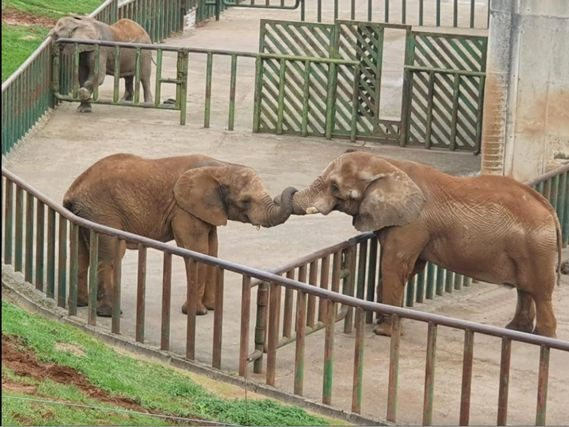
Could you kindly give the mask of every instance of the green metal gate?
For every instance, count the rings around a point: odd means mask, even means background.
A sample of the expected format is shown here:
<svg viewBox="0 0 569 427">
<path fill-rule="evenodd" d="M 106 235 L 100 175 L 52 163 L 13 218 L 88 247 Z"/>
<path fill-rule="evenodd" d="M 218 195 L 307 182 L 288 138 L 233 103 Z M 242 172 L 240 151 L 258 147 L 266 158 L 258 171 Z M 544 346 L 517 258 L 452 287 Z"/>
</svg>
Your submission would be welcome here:
<svg viewBox="0 0 569 427">
<path fill-rule="evenodd" d="M 415 31 L 408 25 L 339 20 L 332 24 L 261 20 L 260 52 L 322 58 L 334 58 L 346 62 L 339 64 L 323 64 L 307 70 L 299 63 L 284 73 L 273 63 L 265 62 L 259 76 L 261 108 L 255 131 L 372 139 L 402 145 L 416 145 L 454 150 L 478 151 L 480 142 L 487 37 Z M 400 111 L 384 118 L 380 110 L 382 78 L 384 63 L 385 33 L 387 29 L 401 31 L 405 42 L 402 94 Z M 284 114 L 278 115 L 278 103 L 284 103 Z M 278 90 L 281 77 L 285 81 L 282 90 Z M 304 115 L 307 123 L 303 124 Z"/>
</svg>

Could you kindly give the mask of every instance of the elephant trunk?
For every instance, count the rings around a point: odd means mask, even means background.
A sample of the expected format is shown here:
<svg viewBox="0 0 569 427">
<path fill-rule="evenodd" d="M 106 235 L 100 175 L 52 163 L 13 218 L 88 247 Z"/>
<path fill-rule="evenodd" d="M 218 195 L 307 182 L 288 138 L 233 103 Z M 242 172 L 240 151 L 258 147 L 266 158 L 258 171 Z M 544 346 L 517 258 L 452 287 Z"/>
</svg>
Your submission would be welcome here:
<svg viewBox="0 0 569 427">
<path fill-rule="evenodd" d="M 280 194 L 280 205 L 271 200 L 267 208 L 267 215 L 265 223 L 263 225 L 266 227 L 271 227 L 282 224 L 289 218 L 293 211 L 292 205 L 293 195 L 297 192 L 296 188 L 292 187 L 288 187 Z"/>
<path fill-rule="evenodd" d="M 305 189 L 294 194 L 292 199 L 292 203 L 293 213 L 296 215 L 305 215 L 308 208 L 313 206 L 314 200 L 317 199 L 319 194 L 324 191 L 325 187 L 325 183 L 322 177 L 318 177 L 310 186 Z"/>
</svg>

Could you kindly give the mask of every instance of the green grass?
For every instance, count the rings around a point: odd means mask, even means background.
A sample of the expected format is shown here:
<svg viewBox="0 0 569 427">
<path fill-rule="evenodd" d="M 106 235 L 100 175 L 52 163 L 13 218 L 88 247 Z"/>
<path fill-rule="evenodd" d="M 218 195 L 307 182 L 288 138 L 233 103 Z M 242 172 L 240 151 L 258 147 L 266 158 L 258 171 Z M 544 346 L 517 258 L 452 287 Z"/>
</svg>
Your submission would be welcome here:
<svg viewBox="0 0 569 427">
<path fill-rule="evenodd" d="M 38 16 L 45 16 L 50 18 L 57 19 L 70 13 L 88 14 L 95 10 L 103 2 L 100 0 L 2 0 L 2 8 L 13 9 L 20 11 L 29 13 Z"/>
<path fill-rule="evenodd" d="M 25 27 L 21 26 L 2 24 L 2 82 L 13 73 L 42 42 L 48 34 L 49 29 L 41 26 L 29 26 Z"/>
<path fill-rule="evenodd" d="M 32 25 L 28 26 L 7 24 L 2 22 L 2 81 L 6 80 L 44 40 L 51 28 L 39 25 Z M 2 10 L 7 9 L 16 10 L 38 16 L 48 17 L 55 20 L 70 13 L 88 14 L 95 10 L 102 2 L 101 0 L 2 0 Z"/>
<path fill-rule="evenodd" d="M 118 353 L 111 348 L 76 328 L 50 321 L 38 316 L 29 314 L 23 310 L 3 301 L 2 306 L 2 333 L 19 336 L 24 343 L 35 351 L 39 360 L 69 366 L 77 370 L 87 377 L 93 384 L 111 394 L 130 398 L 142 406 L 165 413 L 186 417 L 196 417 L 235 424 L 258 425 L 318 425 L 329 424 L 326 420 L 309 414 L 299 408 L 282 405 L 270 400 L 223 399 L 207 391 L 187 377 L 180 374 L 168 367 L 138 360 Z M 69 352 L 56 349 L 56 343 L 68 343 L 81 346 L 85 353 L 83 357 Z"/>
<path fill-rule="evenodd" d="M 74 386 L 61 384 L 47 379 L 41 382 L 25 377 L 18 376 L 3 366 L 2 376 L 8 378 L 10 382 L 36 386 L 38 390 L 32 394 L 3 390 L 2 395 L 2 425 L 99 425 L 103 424 L 114 425 L 140 425 L 173 424 L 165 420 L 129 412 L 124 412 L 122 408 L 118 408 L 91 398 L 87 396 Z M 67 403 L 71 405 L 53 404 L 45 401 L 55 401 Z M 91 406 L 87 408 L 70 405 Z"/>
</svg>

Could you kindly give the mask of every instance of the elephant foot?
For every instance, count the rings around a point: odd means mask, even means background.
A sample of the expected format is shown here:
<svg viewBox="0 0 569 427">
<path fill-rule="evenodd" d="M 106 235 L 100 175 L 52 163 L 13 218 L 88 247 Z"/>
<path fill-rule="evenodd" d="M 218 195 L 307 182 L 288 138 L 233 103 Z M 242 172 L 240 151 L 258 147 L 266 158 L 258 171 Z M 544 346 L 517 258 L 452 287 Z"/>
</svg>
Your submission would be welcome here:
<svg viewBox="0 0 569 427">
<path fill-rule="evenodd" d="M 90 113 L 92 112 L 92 108 L 90 104 L 84 104 L 82 103 L 78 106 L 77 111 L 80 113 Z"/>
<path fill-rule="evenodd" d="M 121 102 L 131 102 L 133 101 L 133 97 L 131 96 L 123 96 L 120 101 Z"/>
<path fill-rule="evenodd" d="M 108 304 L 102 304 L 97 307 L 97 308 L 96 312 L 98 316 L 103 317 L 112 317 L 112 314 L 113 310 L 112 305 Z M 122 316 L 123 312 L 121 309 L 120 313 Z"/>
<path fill-rule="evenodd" d="M 206 307 L 203 304 L 199 303 L 198 302 L 198 306 L 196 310 L 196 315 L 206 315 L 208 311 Z M 182 310 L 182 313 L 187 315 L 187 302 L 184 302 L 184 303 L 181 310 Z"/>
<path fill-rule="evenodd" d="M 88 298 L 77 297 L 77 307 L 84 307 L 88 306 Z"/>
<path fill-rule="evenodd" d="M 208 310 L 213 311 L 215 308 L 215 302 L 204 301 L 204 305 L 207 309 Z"/>
<path fill-rule="evenodd" d="M 533 329 L 534 329 L 533 322 L 528 320 L 524 322 L 517 321 L 511 320 L 505 327 L 505 328 L 522 332 L 532 333 Z"/>
<path fill-rule="evenodd" d="M 375 335 L 386 336 L 391 337 L 392 333 L 392 326 L 391 322 L 387 321 L 386 321 L 379 323 L 375 326 L 374 331 Z M 402 325 L 400 325 L 400 336 L 404 335 Z"/>
<path fill-rule="evenodd" d="M 554 330 L 550 330 L 549 328 L 544 329 L 538 328 L 537 327 L 531 332 L 535 335 L 545 336 L 546 337 L 553 338 L 557 338 L 556 333 Z"/>
<path fill-rule="evenodd" d="M 78 92 L 79 98 L 81 101 L 85 101 L 89 99 L 91 95 L 90 91 L 86 88 L 85 87 L 81 87 Z"/>
</svg>

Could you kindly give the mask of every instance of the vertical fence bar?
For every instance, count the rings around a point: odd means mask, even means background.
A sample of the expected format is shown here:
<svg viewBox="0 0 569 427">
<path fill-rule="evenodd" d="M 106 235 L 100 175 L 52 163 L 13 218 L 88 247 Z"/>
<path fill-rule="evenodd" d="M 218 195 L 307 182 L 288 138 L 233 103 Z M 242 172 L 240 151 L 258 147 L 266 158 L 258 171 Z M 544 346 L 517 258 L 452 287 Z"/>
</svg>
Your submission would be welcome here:
<svg viewBox="0 0 569 427">
<path fill-rule="evenodd" d="M 99 235 L 94 230 L 90 230 L 90 234 L 89 241 L 90 245 L 89 250 L 89 282 L 88 286 L 89 290 L 88 311 L 88 325 L 96 325 L 97 307 L 98 270 L 98 257 Z"/>
<path fill-rule="evenodd" d="M 44 288 L 44 240 L 45 218 L 45 207 L 44 203 L 37 199 L 36 208 L 36 253 L 35 262 L 36 266 L 35 275 L 35 288 L 43 292 Z M 71 267 L 73 270 L 73 263 Z"/>
<path fill-rule="evenodd" d="M 296 319 L 296 338 L 294 376 L 294 394 L 299 395 L 303 395 L 304 365 L 305 334 L 306 326 L 306 293 L 297 290 Z"/>
<path fill-rule="evenodd" d="M 426 296 L 425 294 L 426 299 L 433 299 L 434 293 L 435 271 L 435 265 L 429 262 L 427 263 L 426 284 Z"/>
<path fill-rule="evenodd" d="M 283 337 L 291 338 L 292 332 L 292 323 L 293 315 L 292 317 L 293 305 L 293 299 L 294 293 L 293 289 L 289 288 L 285 288 L 284 316 L 283 317 Z M 294 279 L 294 270 L 290 270 L 286 272 L 286 278 Z"/>
<path fill-rule="evenodd" d="M 262 99 L 262 82 L 263 74 L 262 70 L 263 58 L 259 56 L 257 56 L 255 64 L 255 88 L 254 99 L 253 126 L 253 132 L 258 133 L 260 129 L 261 101 Z"/>
<path fill-rule="evenodd" d="M 350 142 L 356 142 L 357 132 L 358 128 L 357 128 L 359 112 L 360 108 L 359 93 L 360 77 L 361 72 L 359 66 L 354 66 L 354 78 L 352 86 L 352 104 L 350 134 Z"/>
<path fill-rule="evenodd" d="M 429 78 L 428 83 L 427 106 L 426 126 L 425 141 L 425 148 L 430 148 L 432 144 L 431 142 L 432 122 L 432 118 L 434 99 L 434 74 L 433 70 L 428 70 Z"/>
<path fill-rule="evenodd" d="M 172 255 L 168 252 L 163 252 L 163 269 L 162 292 L 161 330 L 161 342 L 160 346 L 161 350 L 170 350 L 170 327 L 171 305 L 171 283 L 172 261 Z"/>
<path fill-rule="evenodd" d="M 474 28 L 475 22 L 475 0 L 471 0 L 470 3 L 470 28 Z"/>
<path fill-rule="evenodd" d="M 324 353 L 323 385 L 322 402 L 330 406 L 332 397 L 333 372 L 334 356 L 333 358 L 334 340 L 334 334 L 336 306 L 331 300 L 327 300 L 327 306 L 328 318 L 326 322 L 325 334 Z"/>
<path fill-rule="evenodd" d="M 95 81 L 93 85 L 93 90 L 92 95 L 93 101 L 97 101 L 99 97 L 99 75 L 100 69 L 99 71 L 100 63 L 100 45 L 95 45 L 95 59 L 93 72 L 95 77 Z"/>
<path fill-rule="evenodd" d="M 348 276 L 344 286 L 343 292 L 348 295 L 353 296 L 354 291 L 355 279 L 355 271 L 356 251 L 355 246 L 350 246 L 347 251 L 346 255 L 347 259 L 347 264 Z M 344 333 L 348 334 L 352 333 L 353 325 L 353 318 L 354 312 L 353 307 L 348 306 L 346 315 L 344 323 Z"/>
<path fill-rule="evenodd" d="M 413 307 L 414 306 L 415 286 L 414 277 L 410 277 L 407 281 L 405 293 L 405 305 L 409 307 Z"/>
<path fill-rule="evenodd" d="M 439 27 L 440 27 L 441 9 L 441 0 L 436 0 L 436 26 Z"/>
<path fill-rule="evenodd" d="M 16 223 L 15 230 L 15 271 L 22 272 L 23 262 L 23 220 L 24 216 L 23 209 L 24 211 L 23 202 L 23 190 L 20 186 L 16 186 L 16 200 L 15 219 Z"/>
<path fill-rule="evenodd" d="M 79 96 L 80 83 L 79 80 L 79 48 L 78 43 L 74 43 L 73 63 L 72 82 L 72 92 L 73 98 L 77 99 Z"/>
<path fill-rule="evenodd" d="M 240 344 L 239 357 L 239 375 L 246 378 L 248 375 L 248 363 L 247 359 L 248 357 L 249 335 L 250 311 L 251 295 L 251 278 L 248 276 L 243 276 L 242 285 L 241 312 Z"/>
<path fill-rule="evenodd" d="M 402 0 L 401 17 L 401 22 L 404 24 L 406 24 L 406 0 Z"/>
<path fill-rule="evenodd" d="M 195 355 L 196 321 L 198 276 L 198 264 L 193 258 L 185 259 L 186 264 L 187 284 L 187 297 L 186 301 L 187 315 L 186 346 L 186 358 L 194 361 Z"/>
<path fill-rule="evenodd" d="M 365 291 L 366 268 L 367 258 L 367 247 L 368 243 L 367 240 L 359 243 L 359 253 L 358 264 L 357 277 L 356 294 L 357 298 L 364 299 Z"/>
<path fill-rule="evenodd" d="M 338 18 L 338 11 L 339 7 L 338 2 L 340 0 L 334 0 L 334 20 L 335 22 Z"/>
<path fill-rule="evenodd" d="M 233 54 L 231 56 L 231 69 L 230 82 L 229 105 L 228 130 L 234 130 L 235 114 L 235 105 L 236 83 L 237 61 L 237 55 Z"/>
<path fill-rule="evenodd" d="M 417 274 L 417 279 L 416 298 L 416 302 L 421 304 L 424 300 L 425 286 L 425 277 L 424 272 L 421 272 Z"/>
<path fill-rule="evenodd" d="M 146 277 L 146 270 L 147 248 L 140 243 L 138 246 L 138 256 L 137 279 L 137 296 L 136 319 L 136 341 L 143 343 L 144 342 L 145 328 L 145 299 Z"/>
<path fill-rule="evenodd" d="M 390 0 L 386 0 L 384 4 L 384 21 L 385 23 L 389 23 L 389 4 Z"/>
<path fill-rule="evenodd" d="M 426 359 L 425 380 L 423 414 L 423 425 L 432 425 L 433 404 L 434 398 L 434 393 L 435 361 L 436 347 L 437 325 L 429 321 L 428 328 L 427 355 Z"/>
<path fill-rule="evenodd" d="M 217 266 L 216 266 L 213 267 L 214 273 L 216 290 L 215 295 L 214 308 L 215 306 L 214 315 L 213 348 L 212 353 L 212 365 L 214 368 L 221 369 L 222 336 L 223 316 L 223 306 L 224 284 L 224 278 L 225 270 Z"/>
<path fill-rule="evenodd" d="M 461 388 L 460 415 L 459 423 L 461 426 L 465 426 L 469 425 L 470 407 L 472 376 L 473 356 L 474 334 L 472 330 L 465 330 L 465 335 L 463 357 L 462 383 Z"/>
<path fill-rule="evenodd" d="M 113 78 L 114 76 L 113 85 L 113 103 L 119 103 L 119 95 L 120 87 L 119 89 L 120 77 L 120 47 L 115 45 L 114 52 L 114 56 L 115 60 L 114 67 L 114 71 Z"/>
<path fill-rule="evenodd" d="M 390 352 L 389 373 L 388 392 L 387 413 L 386 417 L 388 421 L 395 423 L 397 418 L 398 396 L 398 382 L 399 364 L 400 346 L 401 324 L 401 318 L 397 315 L 393 314 L 391 317 L 392 327 L 392 331 L 390 341 Z"/>
<path fill-rule="evenodd" d="M 356 334 L 355 338 L 354 359 L 353 385 L 352 390 L 352 412 L 361 413 L 362 392 L 363 386 L 363 366 L 364 342 L 365 312 L 360 308 L 356 308 L 355 323 Z"/>
<path fill-rule="evenodd" d="M 159 106 L 161 98 L 161 88 L 162 72 L 163 50 L 158 48 L 156 56 L 156 65 L 155 88 L 155 101 L 154 99 L 155 106 Z"/>
<path fill-rule="evenodd" d="M 263 364 L 263 354 L 265 347 L 265 343 L 267 319 L 268 293 L 268 286 L 266 282 L 262 282 L 258 285 L 257 296 L 257 308 L 255 332 L 255 349 L 260 352 L 261 356 L 254 361 L 254 373 L 261 373 Z M 297 342 L 298 344 L 298 337 Z"/>
<path fill-rule="evenodd" d="M 280 135 L 283 131 L 284 106 L 285 88 L 285 80 L 287 64 L 284 58 L 280 60 L 279 77 L 279 83 L 277 105 L 277 114 L 276 133 Z"/>
<path fill-rule="evenodd" d="M 275 386 L 276 355 L 278 340 L 278 332 L 280 308 L 280 298 L 281 286 L 271 282 L 269 300 L 269 321 L 268 342 L 267 361 L 266 384 Z"/>
<path fill-rule="evenodd" d="M 375 300 L 376 274 L 377 269 L 378 249 L 378 244 L 377 237 L 374 236 L 370 241 L 370 249 L 368 269 L 367 287 L 366 296 L 366 300 L 372 302 Z M 373 321 L 373 312 L 369 311 L 370 312 L 366 312 L 366 323 L 371 324 Z"/>
<path fill-rule="evenodd" d="M 329 278 L 330 262 L 330 256 L 326 254 L 321 260 L 320 288 L 324 289 L 328 289 Z M 320 298 L 319 297 L 318 318 L 319 321 L 324 321 L 327 317 L 326 318 L 327 307 L 324 299 Z"/>
<path fill-rule="evenodd" d="M 305 70 L 303 86 L 303 100 L 302 115 L 301 130 L 302 136 L 307 136 L 309 109 L 309 95 L 310 97 L 309 89 L 311 66 L 311 62 L 307 60 L 304 62 Z"/>
<path fill-rule="evenodd" d="M 445 281 L 445 292 L 449 293 L 453 293 L 452 292 L 454 288 L 454 279 L 455 273 L 450 271 L 451 270 L 446 270 Z"/>
<path fill-rule="evenodd" d="M 453 27 L 458 27 L 458 0 L 454 0 L 453 3 Z"/>
<path fill-rule="evenodd" d="M 69 235 L 70 243 L 70 267 L 69 286 L 68 309 L 68 314 L 71 316 L 77 315 L 77 297 L 78 275 L 78 266 L 79 262 L 78 257 L 79 233 L 79 226 L 76 224 L 70 221 L 70 231 Z"/>
<path fill-rule="evenodd" d="M 327 139 L 331 139 L 334 126 L 335 112 L 335 107 L 337 76 L 337 65 L 334 63 L 330 63 L 329 68 L 328 83 L 326 105 L 326 126 L 325 135 Z"/>
<path fill-rule="evenodd" d="M 459 91 L 460 89 L 460 75 L 457 73 L 454 74 L 453 89 L 452 114 L 451 122 L 452 124 L 451 134 L 450 141 L 450 150 L 455 151 L 457 146 L 456 141 L 458 122 L 458 117 L 459 99 L 460 95 Z"/>
<path fill-rule="evenodd" d="M 55 222 L 55 211 L 50 207 L 48 207 L 47 234 L 47 283 L 46 296 L 49 298 L 53 298 L 55 294 L 55 231 L 56 227 Z"/>
<path fill-rule="evenodd" d="M 537 405 L 536 412 L 536 418 L 535 425 L 542 426 L 546 425 L 546 417 L 547 397 L 548 385 L 549 363 L 550 348 L 542 345 L 540 348 L 539 370 L 538 377 Z"/>
<path fill-rule="evenodd" d="M 355 20 L 355 0 L 351 0 L 350 9 L 350 18 L 351 20 Z M 369 16 L 371 9 L 371 4 L 372 0 L 368 0 L 368 21 L 370 21 L 371 20 Z"/>
<path fill-rule="evenodd" d="M 25 238 L 25 272 L 24 277 L 26 282 L 32 283 L 33 271 L 33 254 L 34 232 L 34 197 L 32 193 L 26 191 L 26 215 Z"/>
<path fill-rule="evenodd" d="M 6 179 L 4 201 L 5 216 L 4 225 L 4 264 L 12 264 L 12 245 L 14 220 L 13 205 L 13 191 L 14 185 L 12 181 Z"/>
<path fill-rule="evenodd" d="M 210 124 L 211 104 L 212 79 L 213 56 L 213 52 L 207 52 L 206 77 L 205 101 L 204 112 L 204 128 L 209 128 Z"/>
<path fill-rule="evenodd" d="M 177 53 L 180 60 L 178 65 L 177 76 L 178 83 L 177 86 L 180 90 L 176 92 L 179 96 L 179 99 L 176 100 L 179 104 L 180 112 L 180 125 L 186 125 L 187 105 L 188 74 L 189 64 L 189 53 L 186 49 Z M 210 85 L 210 93 L 211 91 L 211 83 Z"/>
<path fill-rule="evenodd" d="M 111 329 L 113 333 L 120 334 L 121 299 L 122 259 L 124 251 L 123 244 L 120 239 L 114 237 L 115 251 L 115 257 L 113 262 L 112 293 L 112 320 Z"/>
<path fill-rule="evenodd" d="M 63 216 L 59 215 L 59 220 L 58 263 L 58 288 L 57 303 L 59 307 L 65 307 L 66 299 L 67 266 L 67 220 Z"/>
<path fill-rule="evenodd" d="M 316 296 L 308 294 L 307 315 L 306 314 L 307 321 L 307 326 L 312 328 L 315 326 L 316 302 Z M 310 262 L 309 269 L 309 284 L 316 287 L 317 281 L 317 277 L 318 273 L 317 268 L 317 261 L 315 260 Z"/>
<path fill-rule="evenodd" d="M 419 19 L 419 26 L 423 26 L 424 14 L 424 0 L 419 0 L 419 13 L 418 11 Z"/>
<path fill-rule="evenodd" d="M 317 22 L 322 22 L 322 0 L 317 0 Z"/>
<path fill-rule="evenodd" d="M 497 421 L 497 425 L 506 425 L 507 421 L 508 400 L 510 365 L 511 355 L 511 339 L 503 337 L 502 340 L 501 359 L 500 366 L 498 406 Z"/>
<path fill-rule="evenodd" d="M 141 49 L 137 47 L 135 51 L 135 64 L 134 93 L 133 104 L 139 104 L 140 100 L 140 92 L 141 70 Z"/>
</svg>

